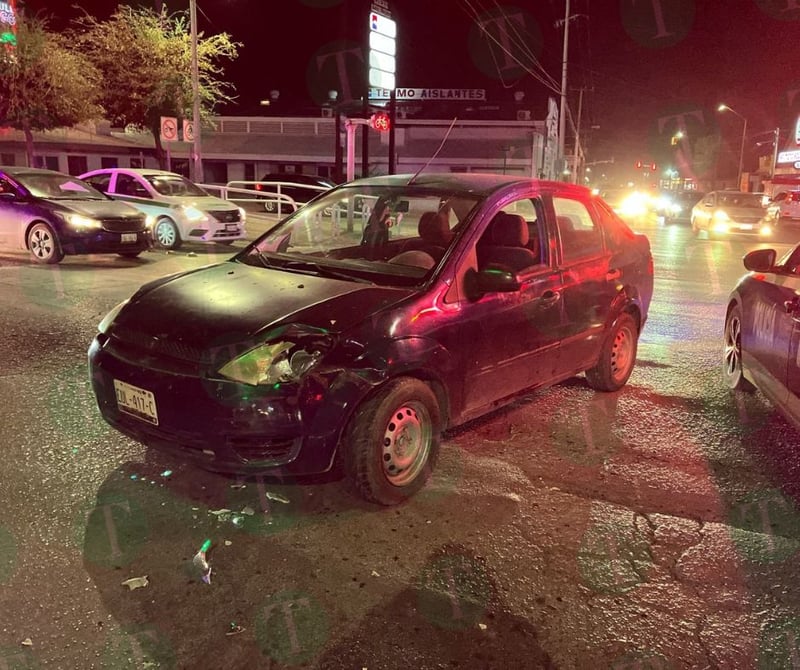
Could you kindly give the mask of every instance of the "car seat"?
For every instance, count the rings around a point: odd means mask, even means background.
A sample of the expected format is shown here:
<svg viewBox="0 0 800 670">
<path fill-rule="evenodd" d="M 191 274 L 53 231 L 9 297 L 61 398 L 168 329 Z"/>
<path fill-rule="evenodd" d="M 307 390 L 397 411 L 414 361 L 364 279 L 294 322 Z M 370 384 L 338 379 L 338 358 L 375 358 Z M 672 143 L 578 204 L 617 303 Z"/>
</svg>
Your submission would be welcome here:
<svg viewBox="0 0 800 670">
<path fill-rule="evenodd" d="M 403 247 L 404 251 L 418 250 L 426 252 L 438 262 L 443 256 L 453 237 L 453 233 L 449 228 L 449 222 L 441 212 L 429 211 L 423 213 L 420 217 L 417 229 L 419 238 L 411 240 Z"/>
<path fill-rule="evenodd" d="M 501 211 L 494 216 L 477 247 L 479 267 L 483 269 L 491 265 L 498 265 L 508 267 L 515 272 L 540 263 L 540 256 L 527 246 L 530 240 L 527 221 L 520 215 L 511 214 Z"/>
</svg>

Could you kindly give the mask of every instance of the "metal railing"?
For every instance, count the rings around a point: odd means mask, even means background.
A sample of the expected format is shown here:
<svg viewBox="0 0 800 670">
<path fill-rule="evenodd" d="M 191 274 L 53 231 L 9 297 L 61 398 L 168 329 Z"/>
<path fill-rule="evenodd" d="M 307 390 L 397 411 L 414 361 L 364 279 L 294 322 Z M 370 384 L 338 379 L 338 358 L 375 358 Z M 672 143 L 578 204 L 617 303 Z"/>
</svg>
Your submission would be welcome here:
<svg viewBox="0 0 800 670">
<path fill-rule="evenodd" d="M 263 201 L 265 211 L 275 214 L 287 206 L 293 211 L 306 203 L 297 201 L 290 196 L 282 192 L 283 187 L 300 188 L 322 193 L 330 189 L 328 187 L 284 181 L 257 181 L 233 180 L 224 185 L 212 184 L 198 184 L 201 188 L 222 198 L 237 203 L 249 203 L 255 200 Z"/>
</svg>

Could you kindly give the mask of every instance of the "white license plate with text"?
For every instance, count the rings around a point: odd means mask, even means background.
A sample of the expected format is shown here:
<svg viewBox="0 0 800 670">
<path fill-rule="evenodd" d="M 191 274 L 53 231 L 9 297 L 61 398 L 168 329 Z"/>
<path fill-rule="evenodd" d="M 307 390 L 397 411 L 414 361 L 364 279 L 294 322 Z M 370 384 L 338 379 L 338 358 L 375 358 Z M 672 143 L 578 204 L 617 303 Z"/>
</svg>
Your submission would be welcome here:
<svg viewBox="0 0 800 670">
<path fill-rule="evenodd" d="M 118 408 L 122 412 L 129 414 L 154 425 L 158 425 L 158 416 L 155 398 L 153 393 L 145 389 L 140 388 L 115 379 L 114 384 Z"/>
<path fill-rule="evenodd" d="M 121 243 L 135 243 L 137 240 L 137 233 L 121 233 Z"/>
</svg>

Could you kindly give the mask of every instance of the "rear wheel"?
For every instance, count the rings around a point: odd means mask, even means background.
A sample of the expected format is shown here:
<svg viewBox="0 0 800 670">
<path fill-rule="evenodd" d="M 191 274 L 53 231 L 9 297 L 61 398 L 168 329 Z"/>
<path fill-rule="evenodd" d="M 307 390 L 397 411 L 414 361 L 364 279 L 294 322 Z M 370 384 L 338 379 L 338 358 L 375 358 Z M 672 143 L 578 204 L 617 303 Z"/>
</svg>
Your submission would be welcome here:
<svg viewBox="0 0 800 670">
<path fill-rule="evenodd" d="M 735 305 L 730 311 L 726 320 L 724 334 L 723 365 L 723 376 L 730 389 L 752 392 L 756 388 L 744 376 L 742 364 L 741 336 L 742 326 L 742 315 L 740 306 Z"/>
<path fill-rule="evenodd" d="M 586 371 L 587 382 L 592 389 L 603 391 L 616 391 L 624 386 L 631 374 L 636 360 L 638 343 L 638 330 L 635 319 L 628 313 L 622 313 L 615 321 L 606 337 L 598 362 L 594 367 Z"/>
<path fill-rule="evenodd" d="M 171 219 L 163 218 L 157 222 L 153 231 L 153 236 L 156 244 L 164 249 L 173 250 L 178 249 L 181 244 L 179 232 L 176 225 Z"/>
<path fill-rule="evenodd" d="M 27 246 L 35 262 L 42 264 L 57 264 L 63 259 L 64 253 L 58 240 L 54 232 L 50 226 L 44 223 L 37 223 L 30 228 L 27 238 Z"/>
<path fill-rule="evenodd" d="M 341 446 L 344 451 L 345 471 L 356 491 L 367 500 L 384 505 L 394 505 L 406 500 L 423 487 L 429 477 L 437 459 L 441 428 L 441 418 L 439 404 L 433 390 L 422 381 L 411 378 L 399 378 L 389 382 L 357 409 L 345 432 Z"/>
</svg>

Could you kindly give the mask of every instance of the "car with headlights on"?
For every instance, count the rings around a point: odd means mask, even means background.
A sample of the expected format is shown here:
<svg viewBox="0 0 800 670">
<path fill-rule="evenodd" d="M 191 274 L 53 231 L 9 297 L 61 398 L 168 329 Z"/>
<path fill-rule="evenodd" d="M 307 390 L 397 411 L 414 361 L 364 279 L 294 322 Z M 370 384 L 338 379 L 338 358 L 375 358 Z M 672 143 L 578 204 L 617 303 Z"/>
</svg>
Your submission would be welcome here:
<svg viewBox="0 0 800 670">
<path fill-rule="evenodd" d="M 176 250 L 185 242 L 230 244 L 237 240 L 246 239 L 246 214 L 244 209 L 229 201 L 209 194 L 198 185 L 176 173 L 156 169 L 122 168 L 105 168 L 84 173 L 81 177 L 101 191 L 118 200 L 128 203 L 153 218 L 153 241 L 160 248 Z"/>
<path fill-rule="evenodd" d="M 57 264 L 67 255 L 111 253 L 130 258 L 136 257 L 151 245 L 151 232 L 146 215 L 127 205 L 113 200 L 77 177 L 51 170 L 24 167 L 4 166 L 0 168 L 0 249 L 28 251 L 35 262 L 43 264 Z"/>
<path fill-rule="evenodd" d="M 655 202 L 653 196 L 647 191 L 642 189 L 622 188 L 612 188 L 600 191 L 600 195 L 612 208 L 617 215 L 630 225 L 639 226 L 648 223 L 655 212 Z"/>
<path fill-rule="evenodd" d="M 723 372 L 725 381 L 731 389 L 751 392 L 758 389 L 777 407 L 796 428 L 800 429 L 800 304 L 800 245 L 796 245 L 779 258 L 775 249 L 767 248 L 754 250 L 744 256 L 743 263 L 748 272 L 740 280 L 729 296 L 724 329 Z"/>
<path fill-rule="evenodd" d="M 337 187 L 288 216 L 229 260 L 147 283 L 103 318 L 89 352 L 92 385 L 102 417 L 123 434 L 211 470 L 233 473 L 313 474 L 341 466 L 353 488 L 368 500 L 387 505 L 402 502 L 423 486 L 436 461 L 442 432 L 498 408 L 525 390 L 544 387 L 583 373 L 588 387 L 612 392 L 624 387 L 635 365 L 638 337 L 646 321 L 653 288 L 653 262 L 648 239 L 631 231 L 602 200 L 580 186 L 494 174 L 425 174 L 365 178 Z M 356 201 L 370 204 L 368 217 L 353 207 Z"/>
<path fill-rule="evenodd" d="M 765 240 L 771 240 L 775 232 L 774 227 L 765 218 L 767 213 L 763 205 L 763 200 L 760 194 L 737 191 L 710 191 L 692 208 L 690 221 L 693 233 L 698 236 L 704 231 L 707 237 L 755 236 Z"/>
</svg>

